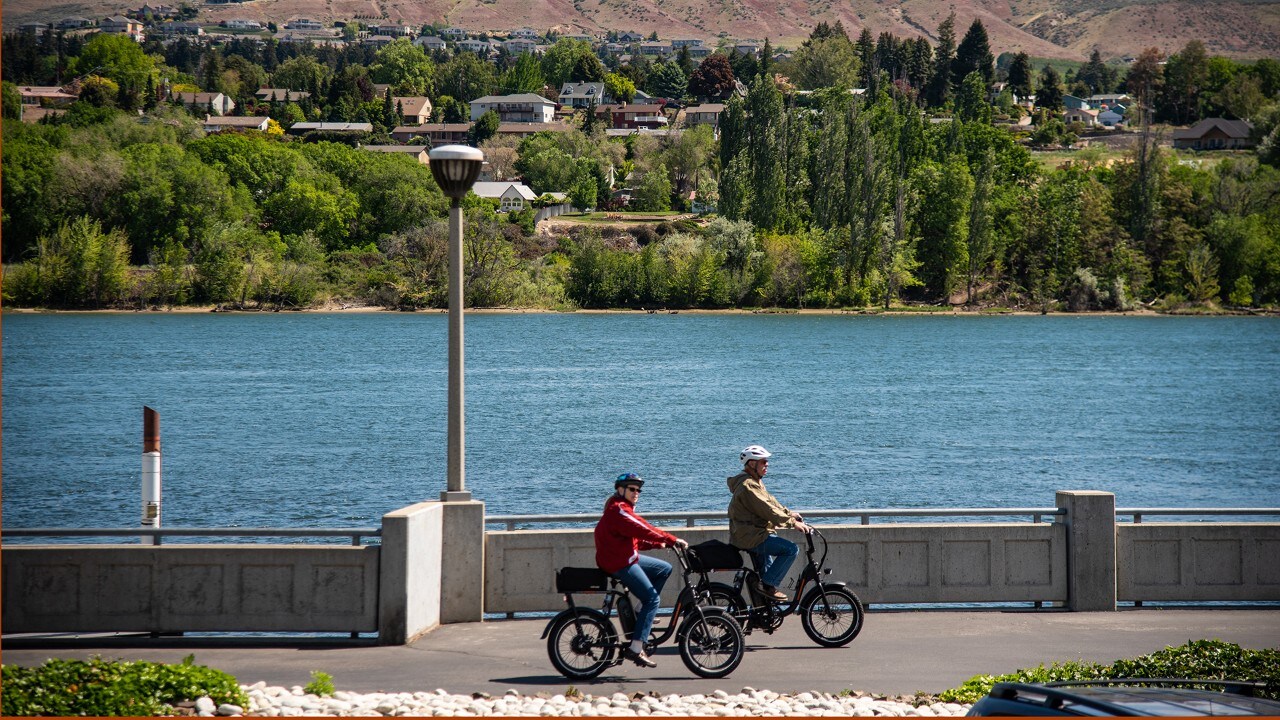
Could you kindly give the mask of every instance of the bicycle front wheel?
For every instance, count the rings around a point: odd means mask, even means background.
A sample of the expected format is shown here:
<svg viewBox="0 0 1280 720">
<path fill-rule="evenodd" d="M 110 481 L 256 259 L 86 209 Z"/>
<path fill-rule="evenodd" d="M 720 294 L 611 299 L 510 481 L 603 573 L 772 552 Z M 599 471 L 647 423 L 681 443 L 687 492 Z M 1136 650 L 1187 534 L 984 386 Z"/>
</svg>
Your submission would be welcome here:
<svg viewBox="0 0 1280 720">
<path fill-rule="evenodd" d="M 741 628 L 735 619 L 725 612 L 714 608 L 704 608 L 692 611 L 681 627 L 678 636 L 679 651 L 683 662 L 694 673 L 703 678 L 720 678 L 728 675 L 740 664 L 744 653 L 744 641 Z"/>
<path fill-rule="evenodd" d="M 802 625 L 807 635 L 816 643 L 825 647 L 839 647 L 847 644 L 855 638 L 862 628 L 864 611 L 859 601 L 851 591 L 839 586 L 821 586 L 805 597 L 800 609 Z"/>
<path fill-rule="evenodd" d="M 578 680 L 594 678 L 613 664 L 617 646 L 617 635 L 611 622 L 598 612 L 579 610 L 578 614 L 566 614 L 554 624 L 548 635 L 547 647 L 550 660 L 557 671 L 568 678 Z"/>
</svg>

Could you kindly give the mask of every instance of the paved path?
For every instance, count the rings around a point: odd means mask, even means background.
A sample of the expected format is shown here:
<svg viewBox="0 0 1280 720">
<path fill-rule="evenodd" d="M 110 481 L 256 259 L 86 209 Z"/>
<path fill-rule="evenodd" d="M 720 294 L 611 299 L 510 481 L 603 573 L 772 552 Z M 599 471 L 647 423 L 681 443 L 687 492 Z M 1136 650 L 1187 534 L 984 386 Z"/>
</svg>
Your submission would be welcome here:
<svg viewBox="0 0 1280 720">
<path fill-rule="evenodd" d="M 721 689 L 736 692 L 745 686 L 782 692 L 859 690 L 893 695 L 943 691 L 979 673 L 1000 673 L 1054 661 L 1077 660 L 1106 661 L 1148 653 L 1193 639 L 1216 638 L 1252 648 L 1280 648 L 1280 609 L 1222 610 L 1143 609 L 1106 613 L 1073 613 L 1057 611 L 909 612 L 871 612 L 860 635 L 845 649 L 820 649 L 804 635 L 797 618 L 791 618 L 772 636 L 756 632 L 748 637 L 748 652 L 740 667 L 727 679 L 703 680 L 689 674 L 672 646 L 658 649 L 659 668 L 647 671 L 629 664 L 612 669 L 592 683 L 575 683 L 582 691 L 597 695 L 618 691 L 692 694 Z M 459 694 L 479 691 L 497 694 L 513 688 L 524 694 L 562 692 L 572 683 L 552 670 L 540 635 L 546 620 L 506 620 L 440 627 L 409 646 L 378 647 L 367 641 L 291 641 L 287 644 L 264 644 L 263 639 L 221 640 L 214 646 L 207 638 L 4 638 L 0 643 L 4 664 L 34 665 L 50 657 L 85 658 L 92 656 L 174 662 L 194 653 L 195 662 L 228 671 L 244 684 L 303 685 L 316 670 L 332 674 L 336 688 L 353 692 L 443 690 Z"/>
</svg>

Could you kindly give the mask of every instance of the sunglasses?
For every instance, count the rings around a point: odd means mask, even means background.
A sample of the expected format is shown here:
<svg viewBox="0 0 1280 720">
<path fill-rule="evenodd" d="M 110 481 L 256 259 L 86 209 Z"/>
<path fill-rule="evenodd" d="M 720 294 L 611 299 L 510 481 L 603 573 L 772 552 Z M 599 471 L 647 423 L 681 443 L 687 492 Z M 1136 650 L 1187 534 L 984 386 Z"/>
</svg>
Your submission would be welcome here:
<svg viewBox="0 0 1280 720">
<path fill-rule="evenodd" d="M 625 486 L 624 489 L 626 491 L 639 493 L 642 492 L 642 488 L 635 486 Z"/>
</svg>

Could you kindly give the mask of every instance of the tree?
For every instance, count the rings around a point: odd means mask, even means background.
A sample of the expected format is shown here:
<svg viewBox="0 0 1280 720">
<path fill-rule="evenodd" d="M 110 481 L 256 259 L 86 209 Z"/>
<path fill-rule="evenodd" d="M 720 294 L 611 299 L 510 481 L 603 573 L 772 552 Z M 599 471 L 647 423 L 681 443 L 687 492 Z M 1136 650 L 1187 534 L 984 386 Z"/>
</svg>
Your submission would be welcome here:
<svg viewBox="0 0 1280 720">
<path fill-rule="evenodd" d="M 1126 76 L 1125 86 L 1128 92 L 1138 99 L 1139 104 L 1151 107 L 1163 91 L 1164 78 L 1163 53 L 1157 48 L 1152 47 L 1144 50 L 1130 67 Z"/>
<path fill-rule="evenodd" d="M 370 75 L 375 82 L 389 84 L 397 95 L 416 96 L 426 96 L 434 81 L 435 67 L 421 46 L 414 45 L 408 38 L 400 38 L 378 50 L 370 70 Z"/>
<path fill-rule="evenodd" d="M 695 97 L 703 99 L 720 100 L 728 98 L 736 86 L 734 73 L 726 57 L 718 53 L 714 53 L 706 58 L 689 79 L 688 92 Z"/>
<path fill-rule="evenodd" d="M 934 52 L 934 72 L 929 86 L 926 91 L 926 97 L 929 105 L 939 107 L 946 105 L 950 101 L 952 94 L 952 78 L 951 67 L 955 57 L 955 13 L 953 12 L 937 27 L 938 43 Z"/>
<path fill-rule="evenodd" d="M 800 89 L 813 90 L 830 87 L 846 89 L 852 88 L 858 81 L 859 65 L 854 47 L 847 37 L 839 36 L 807 41 L 795 51 L 791 60 L 791 79 Z"/>
<path fill-rule="evenodd" d="M 877 62 L 874 39 L 869 28 L 864 27 L 857 40 L 853 45 L 854 54 L 857 59 L 859 72 L 858 81 L 860 86 L 867 89 L 870 95 L 876 96 L 875 85 L 878 79 L 880 68 Z"/>
<path fill-rule="evenodd" d="M 318 90 L 327 82 L 331 72 L 328 66 L 320 63 L 311 55 L 300 55 L 289 59 L 279 65 L 272 77 L 273 86 L 293 90 L 312 92 L 312 101 L 319 101 Z"/>
<path fill-rule="evenodd" d="M 1093 49 L 1089 59 L 1076 73 L 1076 79 L 1087 86 L 1090 94 L 1096 94 L 1108 92 L 1111 88 L 1114 81 L 1114 72 L 1102 61 L 1099 50 Z"/>
<path fill-rule="evenodd" d="M 673 63 L 657 63 L 652 68 L 648 75 L 647 92 L 656 97 L 678 99 L 685 97 L 689 81 L 677 65 Z"/>
<path fill-rule="evenodd" d="M 110 79 L 118 86 L 125 86 L 138 93 L 145 86 L 146 80 L 155 70 L 155 60 L 144 52 L 140 46 L 130 38 L 123 35 L 97 33 L 85 42 L 78 58 L 75 58 L 69 69 L 70 74 L 78 75 L 95 74 Z"/>
<path fill-rule="evenodd" d="M 477 147 L 482 143 L 497 135 L 498 129 L 501 123 L 500 115 L 495 110 L 488 110 L 477 120 L 471 130 L 470 144 Z"/>
<path fill-rule="evenodd" d="M 447 95 L 462 103 L 467 103 L 490 93 L 497 82 L 494 64 L 479 59 L 473 53 L 461 52 L 439 67 L 436 77 L 436 92 L 441 95 Z"/>
<path fill-rule="evenodd" d="M 548 84 L 556 88 L 562 87 L 564 83 L 572 81 L 581 82 L 586 80 L 575 80 L 575 74 L 580 76 L 595 72 L 599 67 L 599 76 L 596 81 L 603 77 L 604 71 L 589 44 L 583 41 L 561 38 L 544 53 L 541 63 L 542 73 Z M 586 57 L 596 61 L 594 67 Z"/>
<path fill-rule="evenodd" d="M 671 208 L 671 194 L 672 190 L 666 166 L 660 165 L 645 174 L 636 190 L 631 203 L 632 208 L 643 211 L 665 211 Z"/>
<path fill-rule="evenodd" d="M 597 185 L 594 179 L 588 176 L 579 179 L 570 190 L 569 195 L 569 199 L 572 205 L 577 208 L 584 211 L 595 207 L 597 202 Z"/>
<path fill-rule="evenodd" d="M 974 71 L 965 76 L 956 99 L 956 118 L 963 122 L 976 122 L 989 123 L 991 119 L 991 106 L 987 99 L 987 84 L 980 72 Z"/>
<path fill-rule="evenodd" d="M 1038 110 L 1042 108 L 1052 114 L 1060 112 L 1063 107 L 1063 90 L 1059 73 L 1050 65 L 1044 65 L 1038 84 L 1038 90 L 1036 96 L 1035 106 Z"/>
<path fill-rule="evenodd" d="M 969 209 L 969 223 L 967 241 L 967 295 L 966 304 L 972 304 L 974 300 L 974 292 L 977 281 L 991 259 L 993 252 L 993 225 L 991 217 L 990 206 L 994 174 L 995 156 L 993 148 L 987 148 L 980 166 L 978 167 Z"/>
<path fill-rule="evenodd" d="M 975 19 L 957 48 L 951 74 L 953 85 L 960 86 L 971 72 L 979 72 L 985 84 L 989 86 L 994 80 L 994 60 L 985 28 L 979 19 Z"/>
<path fill-rule="evenodd" d="M 522 53 L 517 59 L 514 66 L 505 75 L 503 83 L 510 93 L 542 93 L 546 82 L 539 62 L 532 54 Z"/>
<path fill-rule="evenodd" d="M 614 102 L 629 103 L 634 99 L 636 92 L 636 86 L 631 80 L 622 75 L 615 73 L 610 73 L 604 76 L 604 82 L 606 91 L 610 97 Z"/>
<path fill-rule="evenodd" d="M 22 97 L 15 84 L 5 80 L 2 84 L 3 90 L 3 111 L 2 116 L 6 119 L 20 119 L 22 111 Z"/>
<path fill-rule="evenodd" d="M 1029 56 L 1024 52 L 1019 52 L 1014 57 L 1010 65 L 1008 73 L 1008 82 L 1012 92 L 1017 95 L 1019 100 L 1025 100 L 1035 92 Z"/>
<path fill-rule="evenodd" d="M 569 81 L 578 83 L 587 82 L 600 82 L 604 80 L 606 71 L 599 59 L 592 53 L 579 53 L 575 59 Z"/>
<path fill-rule="evenodd" d="M 920 206 L 915 222 L 919 243 L 918 257 L 921 263 L 919 274 L 928 296 L 934 300 L 946 301 L 956 288 L 956 283 L 961 274 L 968 269 L 967 246 L 969 231 L 969 216 L 974 186 L 966 164 L 958 157 L 943 163 L 927 163 L 921 170 L 916 185 L 929 191 L 922 194 Z"/>
<path fill-rule="evenodd" d="M 1156 97 L 1156 109 L 1158 114 L 1176 124 L 1186 124 L 1198 119 L 1202 100 L 1201 95 L 1208 78 L 1208 60 L 1204 44 L 1198 40 L 1191 40 L 1181 51 L 1170 56 L 1164 68 L 1164 90 Z"/>
</svg>

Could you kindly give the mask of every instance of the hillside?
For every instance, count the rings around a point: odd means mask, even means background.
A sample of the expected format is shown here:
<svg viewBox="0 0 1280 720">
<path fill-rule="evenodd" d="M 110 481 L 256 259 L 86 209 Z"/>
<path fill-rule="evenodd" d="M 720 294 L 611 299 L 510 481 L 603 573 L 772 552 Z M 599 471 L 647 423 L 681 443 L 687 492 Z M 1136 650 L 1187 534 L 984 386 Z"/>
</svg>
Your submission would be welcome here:
<svg viewBox="0 0 1280 720">
<path fill-rule="evenodd" d="M 235 17 L 280 21 L 302 16 L 324 21 L 358 18 L 417 24 L 441 21 L 471 29 L 503 32 L 523 26 L 544 30 L 598 33 L 611 29 L 658 33 L 662 38 L 769 39 L 777 46 L 795 46 L 821 21 L 841 21 L 853 36 L 866 27 L 874 33 L 933 36 L 939 22 L 953 9 L 957 15 L 957 31 L 961 35 L 975 17 L 985 24 L 995 52 L 1024 51 L 1035 57 L 1083 60 L 1096 47 L 1106 59 L 1134 56 L 1153 44 L 1168 53 L 1180 49 L 1191 39 L 1202 39 L 1211 54 L 1240 58 L 1280 57 L 1280 0 L 860 0 L 848 3 L 835 0 L 253 0 L 235 5 L 201 5 L 201 19 L 208 22 Z M 83 0 L 68 2 L 44 0 L 5 0 L 2 19 L 7 27 L 30 21 L 53 21 L 69 16 L 102 17 L 141 5 L 143 0 Z"/>
</svg>

